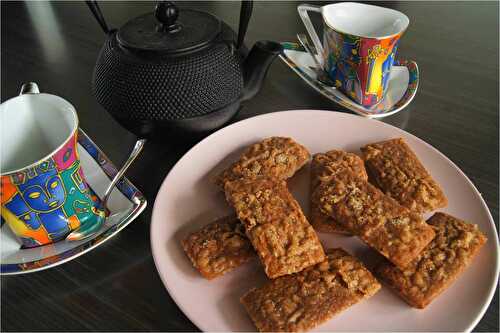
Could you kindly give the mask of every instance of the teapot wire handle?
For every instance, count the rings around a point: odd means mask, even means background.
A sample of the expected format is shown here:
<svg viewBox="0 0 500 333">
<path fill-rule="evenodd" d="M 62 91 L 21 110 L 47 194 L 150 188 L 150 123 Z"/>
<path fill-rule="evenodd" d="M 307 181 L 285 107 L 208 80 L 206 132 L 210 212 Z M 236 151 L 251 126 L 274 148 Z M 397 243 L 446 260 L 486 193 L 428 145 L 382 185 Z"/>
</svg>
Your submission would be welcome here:
<svg viewBox="0 0 500 333">
<path fill-rule="evenodd" d="M 89 0 L 85 1 L 87 5 L 91 11 L 93 15 L 101 27 L 103 31 L 107 34 L 109 34 L 110 30 L 106 22 L 98 4 L 97 1 L 93 0 Z"/>
<path fill-rule="evenodd" d="M 243 0 L 241 3 L 238 34 L 236 48 L 237 49 L 239 50 L 243 45 L 243 44 L 248 26 L 252 14 L 253 8 L 253 1 L 247 0 Z"/>
</svg>

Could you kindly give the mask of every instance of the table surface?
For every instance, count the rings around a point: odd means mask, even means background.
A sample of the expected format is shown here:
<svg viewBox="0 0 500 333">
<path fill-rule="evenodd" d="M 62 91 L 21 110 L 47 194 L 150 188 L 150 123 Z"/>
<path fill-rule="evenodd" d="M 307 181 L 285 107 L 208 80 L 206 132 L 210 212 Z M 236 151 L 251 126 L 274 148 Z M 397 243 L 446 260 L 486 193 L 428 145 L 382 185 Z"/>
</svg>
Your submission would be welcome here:
<svg viewBox="0 0 500 333">
<path fill-rule="evenodd" d="M 423 139 L 444 153 L 470 177 L 488 204 L 498 229 L 499 141 L 499 59 L 498 2 L 470 3 L 383 2 L 378 4 L 403 11 L 410 19 L 411 23 L 399 46 L 399 57 L 418 61 L 421 76 L 420 87 L 415 99 L 404 111 L 383 120 Z M 193 331 L 197 329 L 178 308 L 165 289 L 154 266 L 149 243 L 149 226 L 153 202 L 163 179 L 174 164 L 191 147 L 173 140 L 168 142 L 148 143 L 145 150 L 128 172 L 129 179 L 141 189 L 149 201 L 149 207 L 138 219 L 112 239 L 93 251 L 66 264 L 34 274 L 1 278 L 2 330 L 28 331 L 47 330 L 68 331 L 84 330 L 115 331 L 128 330 Z M 136 138 L 120 126 L 93 98 L 90 91 L 91 75 L 104 35 L 83 2 L 1 2 L 1 101 L 16 96 L 23 82 L 36 81 L 43 91 L 64 97 L 76 106 L 82 127 L 117 164 L 123 162 Z M 310 88 L 279 60 L 273 64 L 261 93 L 246 104 L 234 121 L 273 111 L 292 109 L 314 109 L 343 110 Z M 260 39 L 294 42 L 296 33 L 305 31 L 296 12 L 297 2 L 256 2 L 247 37 L 248 46 Z M 109 25 L 117 28 L 133 17 L 152 10 L 154 4 L 149 2 L 102 2 L 101 7 Z M 236 29 L 238 22 L 239 2 L 183 2 L 179 6 L 197 8 L 212 12 Z M 498 293 L 475 330 L 482 331 L 499 331 Z"/>
</svg>

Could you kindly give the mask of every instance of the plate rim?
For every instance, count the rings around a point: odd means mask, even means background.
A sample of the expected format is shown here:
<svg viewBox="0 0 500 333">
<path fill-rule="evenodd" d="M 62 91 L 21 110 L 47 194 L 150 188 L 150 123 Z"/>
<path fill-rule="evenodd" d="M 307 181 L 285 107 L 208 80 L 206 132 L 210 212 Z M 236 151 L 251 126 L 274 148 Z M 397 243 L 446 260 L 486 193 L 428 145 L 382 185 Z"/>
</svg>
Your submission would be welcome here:
<svg viewBox="0 0 500 333">
<path fill-rule="evenodd" d="M 147 206 L 147 200 L 139 189 L 127 178 L 123 177 L 117 188 L 133 205 L 130 213 L 119 222 L 112 226 L 96 237 L 92 238 L 73 248 L 67 250 L 59 254 L 54 255 L 41 259 L 30 261 L 25 263 L 33 263 L 42 260 L 46 260 L 55 257 L 62 256 L 72 251 L 78 251 L 72 255 L 50 263 L 44 266 L 25 270 L 19 268 L 18 264 L 4 264 L 0 263 L 0 276 L 9 276 L 33 273 L 55 267 L 61 265 L 78 257 L 96 248 L 113 237 L 138 217 Z M 78 144 L 89 153 L 91 157 L 102 170 L 110 180 L 118 170 L 114 164 L 92 139 L 80 128 L 78 128 Z M 129 198 L 121 189 L 124 183 L 129 187 L 135 190 L 133 196 Z M 97 154 L 96 157 L 88 151 L 87 147 L 79 141 L 84 140 L 96 150 Z M 102 163 L 98 160 L 99 156 L 103 159 L 104 163 L 109 166 L 111 170 L 104 168 Z M 6 271 L 3 270 L 17 265 L 18 270 Z"/>
<path fill-rule="evenodd" d="M 196 149 L 203 145 L 214 137 L 220 135 L 227 129 L 242 126 L 247 122 L 251 120 L 277 116 L 278 114 L 297 113 L 308 113 L 329 114 L 333 113 L 336 116 L 351 118 L 351 117 L 364 119 L 368 121 L 376 122 L 384 127 L 392 128 L 400 133 L 404 133 L 428 147 L 436 153 L 458 171 L 479 198 L 483 208 L 486 210 L 489 223 L 493 230 L 495 235 L 494 240 L 496 250 L 494 254 L 496 258 L 495 267 L 495 280 L 498 281 L 500 271 L 499 254 L 499 241 L 498 232 L 489 208 L 480 192 L 466 174 L 449 158 L 433 146 L 422 139 L 411 133 L 390 124 L 385 123 L 372 118 L 359 116 L 340 111 L 313 109 L 291 109 L 267 113 L 243 119 L 220 129 L 203 139 L 192 147 L 174 164 L 165 177 L 156 195 L 152 210 L 150 228 L 150 243 L 153 260 L 158 274 L 163 284 L 169 295 L 184 314 L 199 330 L 206 331 L 201 322 L 197 319 L 191 317 L 184 306 L 179 302 L 177 298 L 171 291 L 161 271 L 155 248 L 155 233 L 152 231 L 159 222 L 154 221 L 160 221 L 158 217 L 158 205 L 160 205 L 160 194 L 166 191 L 167 187 L 167 183 L 173 171 L 177 169 L 186 156 Z M 494 296 L 497 286 L 497 282 L 495 282 L 490 286 L 486 300 L 478 314 L 465 330 L 466 332 L 470 332 L 484 316 Z"/>
</svg>

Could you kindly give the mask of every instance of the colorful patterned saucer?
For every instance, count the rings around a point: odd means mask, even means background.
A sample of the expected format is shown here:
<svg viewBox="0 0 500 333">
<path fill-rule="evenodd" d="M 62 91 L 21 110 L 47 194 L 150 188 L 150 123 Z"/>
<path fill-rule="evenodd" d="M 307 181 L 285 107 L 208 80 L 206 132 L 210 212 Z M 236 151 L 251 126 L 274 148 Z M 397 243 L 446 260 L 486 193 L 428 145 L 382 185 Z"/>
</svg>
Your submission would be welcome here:
<svg viewBox="0 0 500 333">
<path fill-rule="evenodd" d="M 133 221 L 145 208 L 147 203 L 142 193 L 126 178 L 122 178 L 112 193 L 108 202 L 108 207 L 110 214 L 100 232 L 88 239 L 80 241 L 60 241 L 53 244 L 32 248 L 22 248 L 20 243 L 13 234 L 7 225 L 3 222 L 0 230 L 0 273 L 4 275 L 23 274 L 42 270 L 62 264 L 75 258 L 93 249 L 108 240 Z M 78 138 L 78 145 L 81 164 L 91 191 L 99 197 L 104 193 L 110 181 L 118 171 L 112 163 L 87 135 L 80 128 Z"/>
<path fill-rule="evenodd" d="M 279 56 L 288 66 L 313 88 L 334 102 L 362 116 L 370 118 L 382 118 L 397 113 L 406 107 L 413 99 L 417 91 L 419 80 L 419 73 L 417 64 L 413 61 L 396 61 L 391 70 L 388 86 L 388 90 L 385 96 L 380 103 L 371 108 L 366 108 L 356 103 L 339 90 L 325 83 L 318 79 L 315 63 L 310 55 L 298 43 L 283 42 L 284 52 Z"/>
</svg>

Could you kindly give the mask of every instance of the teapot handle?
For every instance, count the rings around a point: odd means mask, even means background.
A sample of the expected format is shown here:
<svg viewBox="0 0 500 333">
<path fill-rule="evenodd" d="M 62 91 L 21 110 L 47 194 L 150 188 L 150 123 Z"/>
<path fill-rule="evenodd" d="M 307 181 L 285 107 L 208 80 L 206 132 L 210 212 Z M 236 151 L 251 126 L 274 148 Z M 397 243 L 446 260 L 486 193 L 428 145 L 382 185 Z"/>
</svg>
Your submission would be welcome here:
<svg viewBox="0 0 500 333">
<path fill-rule="evenodd" d="M 40 93 L 38 85 L 34 82 L 27 82 L 29 83 L 24 83 L 21 88 L 20 93 L 19 95 L 28 94 L 38 94 Z"/>
<path fill-rule="evenodd" d="M 239 50 L 243 45 L 243 44 L 248 26 L 252 14 L 253 8 L 253 1 L 247 0 L 243 0 L 241 4 L 238 34 L 236 48 Z"/>
<path fill-rule="evenodd" d="M 85 1 L 87 5 L 104 32 L 108 35 L 109 34 L 111 30 L 109 29 L 107 24 L 102 13 L 98 4 L 97 1 L 93 0 L 88 0 L 86 1 Z"/>
</svg>

